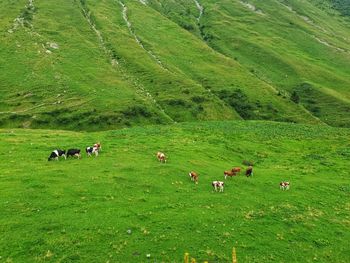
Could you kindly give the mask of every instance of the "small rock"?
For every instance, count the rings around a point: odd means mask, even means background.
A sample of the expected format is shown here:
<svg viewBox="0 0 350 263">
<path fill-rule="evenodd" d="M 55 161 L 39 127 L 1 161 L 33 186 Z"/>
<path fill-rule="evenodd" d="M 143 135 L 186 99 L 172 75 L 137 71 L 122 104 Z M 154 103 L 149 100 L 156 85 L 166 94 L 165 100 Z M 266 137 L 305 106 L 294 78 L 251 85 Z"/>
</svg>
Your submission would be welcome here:
<svg viewBox="0 0 350 263">
<path fill-rule="evenodd" d="M 46 43 L 50 48 L 55 49 L 59 49 L 59 45 L 56 43 L 52 42 L 48 42 Z"/>
</svg>

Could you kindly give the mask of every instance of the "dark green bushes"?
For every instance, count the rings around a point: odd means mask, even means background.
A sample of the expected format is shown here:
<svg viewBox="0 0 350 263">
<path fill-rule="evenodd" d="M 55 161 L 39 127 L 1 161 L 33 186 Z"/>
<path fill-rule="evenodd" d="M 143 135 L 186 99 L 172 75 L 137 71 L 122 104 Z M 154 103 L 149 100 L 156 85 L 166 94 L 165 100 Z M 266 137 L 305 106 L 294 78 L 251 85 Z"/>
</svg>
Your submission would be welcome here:
<svg viewBox="0 0 350 263">
<path fill-rule="evenodd" d="M 257 107 L 252 103 L 250 102 L 247 95 L 240 89 L 236 89 L 232 91 L 226 90 L 222 90 L 216 95 L 220 96 L 218 97 L 227 103 L 227 104 L 234 108 L 239 115 L 244 119 L 251 119 L 255 117 L 254 111 Z"/>
</svg>

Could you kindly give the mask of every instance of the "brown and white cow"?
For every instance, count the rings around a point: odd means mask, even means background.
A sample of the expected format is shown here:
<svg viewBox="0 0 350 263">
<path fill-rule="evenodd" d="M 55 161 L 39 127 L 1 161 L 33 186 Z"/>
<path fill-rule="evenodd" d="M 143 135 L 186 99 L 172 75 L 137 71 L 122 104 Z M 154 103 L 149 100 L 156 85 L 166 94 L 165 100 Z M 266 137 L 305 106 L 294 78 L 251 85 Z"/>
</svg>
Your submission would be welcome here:
<svg viewBox="0 0 350 263">
<path fill-rule="evenodd" d="M 280 189 L 283 190 L 289 190 L 290 184 L 289 182 L 284 181 L 280 183 Z"/>
<path fill-rule="evenodd" d="M 215 192 L 220 191 L 218 192 L 223 192 L 224 190 L 224 182 L 220 181 L 213 181 L 212 184 L 213 187 Z"/>
<path fill-rule="evenodd" d="M 100 142 L 96 143 L 92 146 L 95 148 L 99 151 L 102 151 L 102 147 Z"/>
<path fill-rule="evenodd" d="M 193 171 L 192 170 L 189 174 L 191 181 L 194 181 L 196 185 L 197 183 L 198 185 L 198 173 L 197 173 Z"/>
<path fill-rule="evenodd" d="M 165 154 L 161 152 L 157 152 L 157 157 L 160 162 L 166 163 L 166 158 Z"/>
<path fill-rule="evenodd" d="M 228 176 L 231 177 L 235 176 L 238 174 L 233 170 L 235 169 L 231 169 L 231 170 L 224 171 L 224 176 L 226 180 Z"/>
</svg>

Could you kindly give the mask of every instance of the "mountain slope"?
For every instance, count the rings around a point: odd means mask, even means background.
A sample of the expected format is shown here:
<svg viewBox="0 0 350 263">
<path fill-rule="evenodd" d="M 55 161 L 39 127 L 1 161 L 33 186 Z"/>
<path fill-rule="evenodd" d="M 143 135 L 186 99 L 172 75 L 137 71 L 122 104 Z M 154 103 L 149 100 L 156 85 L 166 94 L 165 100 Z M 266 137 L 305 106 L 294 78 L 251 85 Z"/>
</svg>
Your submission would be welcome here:
<svg viewBox="0 0 350 263">
<path fill-rule="evenodd" d="M 321 7 L 317 1 L 212 1 L 208 0 L 198 1 L 204 10 L 198 23 L 198 15 L 201 10 L 194 10 L 195 4 L 191 1 L 169 1 L 165 4 L 159 5 L 160 1 L 153 0 L 148 2 L 154 8 L 204 40 L 211 47 L 221 53 L 236 60 L 249 70 L 258 78 L 268 83 L 277 89 L 282 95 L 287 96 L 296 91 L 301 98 L 301 104 L 321 120 L 329 124 L 339 126 L 349 126 L 350 78 L 350 27 L 349 20 L 343 18 L 333 9 L 330 3 Z M 309 93 L 303 91 L 300 87 L 306 85 L 313 90 L 313 96 L 309 97 Z"/>
<path fill-rule="evenodd" d="M 257 8 L 262 14 L 251 9 L 254 3 L 234 1 L 157 1 L 75 0 L 64 1 L 3 1 L 0 6 L 1 41 L 0 46 L 0 89 L 1 93 L 0 126 L 31 127 L 59 127 L 67 129 L 104 129 L 150 123 L 168 123 L 199 120 L 260 119 L 307 123 L 326 123 L 337 126 L 346 126 L 349 122 L 349 69 L 348 40 L 342 39 L 349 31 L 347 23 L 309 3 L 268 1 Z M 292 102 L 289 95 L 297 91 L 301 103 Z M 310 21 L 300 11 L 304 6 Z M 335 29 L 334 34 L 327 32 Z"/>
</svg>

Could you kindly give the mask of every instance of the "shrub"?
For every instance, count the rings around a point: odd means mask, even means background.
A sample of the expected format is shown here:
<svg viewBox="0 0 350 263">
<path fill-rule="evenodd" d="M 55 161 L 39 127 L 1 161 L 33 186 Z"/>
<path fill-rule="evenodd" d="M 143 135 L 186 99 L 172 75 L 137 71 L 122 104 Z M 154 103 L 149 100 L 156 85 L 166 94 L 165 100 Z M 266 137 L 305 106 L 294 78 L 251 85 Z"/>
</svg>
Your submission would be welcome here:
<svg viewBox="0 0 350 263">
<path fill-rule="evenodd" d="M 126 117 L 136 117 L 140 116 L 145 117 L 151 117 L 152 115 L 152 114 L 145 106 L 139 105 L 135 105 L 137 106 L 131 106 L 126 109 L 127 110 L 122 111 L 122 114 Z"/>
<path fill-rule="evenodd" d="M 202 103 L 207 100 L 205 97 L 201 96 L 195 96 L 191 98 L 192 101 L 196 103 Z"/>
<path fill-rule="evenodd" d="M 184 107 L 189 105 L 188 104 L 185 100 L 179 99 L 170 99 L 166 101 L 167 104 L 171 106 L 180 106 Z"/>
<path fill-rule="evenodd" d="M 255 110 L 256 109 L 256 105 L 252 103 L 248 100 L 248 96 L 240 89 L 236 89 L 232 91 L 225 90 L 221 90 L 218 94 L 219 98 L 226 102 L 228 104 L 233 108 L 234 108 L 239 115 L 244 119 L 250 119 L 255 117 L 254 109 Z"/>
<path fill-rule="evenodd" d="M 292 101 L 297 104 L 300 102 L 300 98 L 297 92 L 295 91 L 293 91 L 291 95 L 291 99 L 290 97 L 291 101 Z"/>
</svg>

